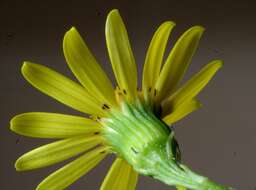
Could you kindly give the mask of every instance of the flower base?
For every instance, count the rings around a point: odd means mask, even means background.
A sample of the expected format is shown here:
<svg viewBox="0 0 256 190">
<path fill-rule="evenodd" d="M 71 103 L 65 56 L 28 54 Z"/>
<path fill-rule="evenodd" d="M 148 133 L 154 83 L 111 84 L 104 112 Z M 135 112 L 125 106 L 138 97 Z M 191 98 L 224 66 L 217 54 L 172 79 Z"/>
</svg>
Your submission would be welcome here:
<svg viewBox="0 0 256 190">
<path fill-rule="evenodd" d="M 121 110 L 111 110 L 109 117 L 102 119 L 102 124 L 105 126 L 103 130 L 104 136 L 114 152 L 125 159 L 128 163 L 132 165 L 135 170 L 141 174 L 152 177 L 161 181 L 168 185 L 175 186 L 181 186 L 195 190 L 228 190 L 228 188 L 215 184 L 205 177 L 203 177 L 193 172 L 187 167 L 180 163 L 180 154 L 178 144 L 174 137 L 174 132 L 166 124 L 156 117 L 149 107 L 137 100 L 134 104 L 123 102 L 121 104 Z"/>
</svg>

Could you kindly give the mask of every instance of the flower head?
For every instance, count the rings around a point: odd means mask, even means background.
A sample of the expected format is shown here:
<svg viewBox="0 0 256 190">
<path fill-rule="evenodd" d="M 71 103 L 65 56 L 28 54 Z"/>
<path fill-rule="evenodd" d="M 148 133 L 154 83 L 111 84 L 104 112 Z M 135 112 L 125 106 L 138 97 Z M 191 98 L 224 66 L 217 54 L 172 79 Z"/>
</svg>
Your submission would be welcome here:
<svg viewBox="0 0 256 190">
<path fill-rule="evenodd" d="M 41 65 L 29 62 L 25 62 L 22 67 L 22 75 L 36 88 L 60 102 L 91 117 L 84 117 L 53 113 L 31 112 L 18 115 L 11 120 L 11 130 L 21 135 L 31 137 L 57 139 L 57 141 L 37 148 L 21 156 L 16 162 L 15 167 L 20 171 L 36 169 L 52 165 L 78 155 L 79 157 L 50 175 L 38 185 L 37 190 L 58 190 L 66 188 L 97 165 L 106 156 L 113 153 L 117 157 L 102 184 L 101 190 L 131 190 L 136 188 L 138 174 L 151 176 L 169 185 L 174 185 L 181 189 L 185 187 L 198 190 L 209 189 L 226 189 L 193 172 L 187 167 L 181 163 L 179 147 L 170 126 L 185 116 L 201 107 L 201 103 L 197 100 L 196 96 L 204 87 L 223 64 L 219 59 L 211 62 L 182 86 L 177 87 L 189 65 L 204 30 L 201 26 L 195 26 L 187 30 L 177 41 L 165 61 L 163 59 L 168 38 L 175 24 L 169 21 L 161 24 L 155 33 L 149 46 L 145 61 L 142 78 L 142 89 L 138 88 L 137 68 L 125 26 L 117 10 L 109 12 L 106 23 L 106 41 L 109 55 L 118 86 L 113 88 L 112 83 L 102 69 L 76 29 L 72 27 L 65 35 L 63 43 L 64 54 L 69 66 L 81 85 L 76 83 L 51 69 Z"/>
</svg>

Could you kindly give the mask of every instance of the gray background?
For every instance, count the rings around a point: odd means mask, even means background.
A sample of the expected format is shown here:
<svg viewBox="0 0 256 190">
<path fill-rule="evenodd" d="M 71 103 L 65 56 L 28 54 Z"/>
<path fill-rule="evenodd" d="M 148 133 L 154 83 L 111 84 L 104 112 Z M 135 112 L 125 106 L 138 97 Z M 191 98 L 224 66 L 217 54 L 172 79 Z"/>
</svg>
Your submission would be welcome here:
<svg viewBox="0 0 256 190">
<path fill-rule="evenodd" d="M 200 99 L 204 105 L 202 109 L 194 113 L 177 124 L 175 130 L 183 155 L 183 161 L 196 171 L 207 176 L 216 181 L 243 190 L 255 190 L 256 186 L 255 169 L 256 151 L 255 101 L 256 61 L 256 11 L 256 7 L 252 1 L 176 1 L 172 0 L 142 1 L 66 1 L 14 1 L 0 0 L 0 62 L 1 66 L 0 105 L 0 127 L 0 189 L 15 190 L 27 190 L 34 189 L 41 179 L 63 164 L 35 171 L 23 172 L 15 172 L 13 165 L 16 158 L 27 151 L 49 141 L 20 137 L 10 132 L 8 128 L 10 119 L 16 114 L 31 111 L 44 111 L 76 114 L 80 114 L 44 95 L 30 86 L 22 77 L 20 71 L 22 61 L 28 60 L 49 66 L 74 79 L 65 62 L 62 51 L 62 39 L 65 32 L 72 26 L 76 26 L 99 61 L 109 74 L 112 73 L 106 51 L 104 35 L 105 20 L 107 12 L 113 8 L 118 8 L 127 26 L 136 59 L 141 70 L 147 47 L 154 31 L 161 22 L 168 20 L 174 20 L 177 24 L 170 41 L 169 48 L 181 33 L 190 26 L 197 24 L 205 26 L 206 30 L 192 64 L 185 79 L 191 76 L 210 60 L 217 58 L 224 60 L 225 65 L 210 84 L 200 95 Z M 98 189 L 102 180 L 108 169 L 113 158 L 111 157 L 102 162 L 99 166 L 68 189 Z M 148 177 L 140 177 L 137 189 L 151 189 L 166 190 L 171 188 Z"/>
</svg>

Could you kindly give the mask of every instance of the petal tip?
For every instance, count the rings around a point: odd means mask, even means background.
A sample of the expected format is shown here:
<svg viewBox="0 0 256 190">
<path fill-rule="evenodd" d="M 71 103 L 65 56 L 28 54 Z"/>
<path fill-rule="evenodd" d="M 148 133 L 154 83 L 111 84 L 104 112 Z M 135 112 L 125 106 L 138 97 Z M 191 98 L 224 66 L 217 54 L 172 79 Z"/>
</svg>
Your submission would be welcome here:
<svg viewBox="0 0 256 190">
<path fill-rule="evenodd" d="M 19 117 L 23 114 L 18 114 L 20 115 L 16 115 L 10 120 L 9 125 L 10 123 L 10 130 L 16 133 L 17 133 L 17 124 L 16 126 L 17 122 L 16 122 L 18 118 L 21 118 Z"/>
<path fill-rule="evenodd" d="M 112 15 L 119 14 L 119 10 L 117 9 L 112 9 L 109 13 L 108 15 L 111 16 Z"/>
<path fill-rule="evenodd" d="M 78 35 L 79 33 L 76 27 L 74 26 L 72 26 L 70 30 L 67 32 L 71 32 L 73 34 Z"/>
<path fill-rule="evenodd" d="M 108 23 L 112 20 L 116 18 L 120 17 L 120 14 L 118 9 L 114 9 L 112 10 L 108 13 L 106 23 Z"/>
<path fill-rule="evenodd" d="M 26 72 L 26 71 L 29 64 L 29 62 L 25 61 L 24 61 L 21 67 L 21 72 L 24 77 Z"/>
<path fill-rule="evenodd" d="M 189 32 L 186 34 L 191 34 L 198 37 L 200 39 L 205 30 L 205 28 L 204 27 L 199 25 L 194 25 L 196 26 L 192 26 L 187 32 Z"/>
<path fill-rule="evenodd" d="M 22 74 L 25 75 L 26 70 L 30 68 L 29 67 L 36 65 L 37 64 L 32 63 L 28 61 L 23 61 L 23 63 L 21 69 Z"/>
<path fill-rule="evenodd" d="M 169 26 L 169 27 L 173 27 L 176 26 L 176 23 L 172 21 L 167 21 L 163 23 Z"/>
<path fill-rule="evenodd" d="M 15 118 L 12 118 L 9 123 L 11 125 L 9 127 L 11 131 L 15 132 L 15 128 L 14 121 Z"/>
<path fill-rule="evenodd" d="M 72 26 L 69 31 L 77 31 L 77 30 L 75 26 Z"/>
<path fill-rule="evenodd" d="M 215 60 L 218 61 L 219 65 L 222 66 L 224 65 L 224 62 L 221 60 Z"/>
<path fill-rule="evenodd" d="M 224 64 L 222 60 L 214 60 L 211 62 L 212 64 L 213 65 L 217 68 L 215 69 L 220 69 Z"/>
<path fill-rule="evenodd" d="M 67 31 L 65 32 L 67 33 L 65 33 L 63 41 L 65 41 L 68 35 L 69 35 L 73 32 L 77 32 L 77 29 L 73 26 Z"/>
<path fill-rule="evenodd" d="M 68 36 L 72 34 L 73 33 L 78 33 L 78 32 L 75 26 L 73 26 L 67 31 L 66 32 L 64 36 L 63 42 L 65 42 L 67 37 Z"/>
<path fill-rule="evenodd" d="M 22 67 L 22 69 L 25 68 L 28 64 L 29 66 L 29 62 L 27 61 L 23 61 L 21 69 Z"/>
<path fill-rule="evenodd" d="M 206 29 L 202 26 L 200 25 L 196 25 L 192 27 L 191 26 L 191 30 L 200 32 L 204 32 L 205 30 Z"/>
<path fill-rule="evenodd" d="M 16 171 L 22 171 L 25 169 L 22 169 L 22 163 L 21 158 L 18 158 L 15 163 L 14 168 L 15 166 Z"/>
</svg>

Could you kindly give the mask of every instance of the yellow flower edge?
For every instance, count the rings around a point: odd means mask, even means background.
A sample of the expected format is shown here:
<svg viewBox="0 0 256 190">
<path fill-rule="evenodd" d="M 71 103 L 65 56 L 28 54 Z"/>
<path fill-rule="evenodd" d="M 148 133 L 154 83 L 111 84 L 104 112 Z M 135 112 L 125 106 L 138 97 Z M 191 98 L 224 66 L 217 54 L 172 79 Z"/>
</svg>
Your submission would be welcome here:
<svg viewBox="0 0 256 190">
<path fill-rule="evenodd" d="M 80 83 L 80 85 L 51 69 L 42 65 L 26 61 L 22 67 L 22 74 L 30 84 L 47 95 L 68 106 L 83 113 L 88 114 L 88 118 L 84 117 L 55 113 L 33 112 L 25 113 L 15 116 L 11 121 L 11 130 L 18 134 L 35 138 L 44 138 L 57 139 L 57 141 L 37 148 L 21 156 L 15 163 L 16 171 L 22 171 L 36 169 L 52 165 L 76 156 L 77 158 L 48 176 L 37 186 L 37 190 L 58 190 L 65 189 L 96 166 L 109 154 L 115 154 L 116 158 L 101 186 L 100 190 L 131 190 L 135 189 L 139 174 L 149 176 L 159 180 L 168 185 L 175 186 L 179 190 L 191 189 L 196 190 L 223 190 L 232 189 L 217 184 L 204 177 L 197 174 L 181 163 L 181 157 L 177 141 L 174 136 L 174 131 L 170 128 L 173 124 L 202 106 L 197 98 L 198 94 L 212 78 L 222 65 L 222 61 L 218 60 L 212 61 L 183 85 L 177 88 L 192 59 L 204 30 L 202 26 L 194 26 L 187 30 L 177 41 L 165 61 L 164 54 L 169 37 L 176 23 L 168 21 L 160 25 L 153 36 L 146 55 L 142 78 L 142 89 L 139 89 L 136 63 L 129 40 L 127 31 L 118 10 L 114 9 L 108 14 L 105 31 L 107 48 L 116 80 L 117 88 L 113 87 L 112 83 L 91 52 L 74 26 L 66 32 L 63 42 L 63 51 L 68 65 Z"/>
</svg>

